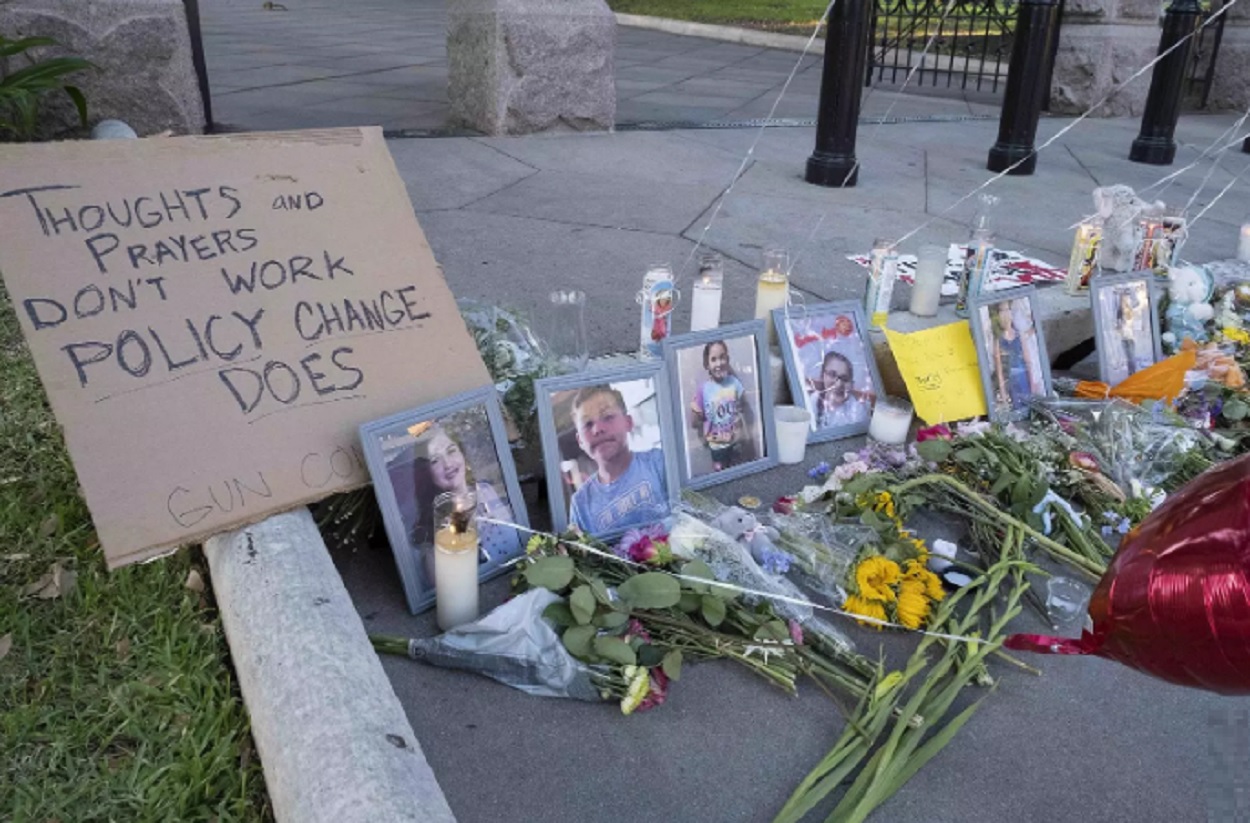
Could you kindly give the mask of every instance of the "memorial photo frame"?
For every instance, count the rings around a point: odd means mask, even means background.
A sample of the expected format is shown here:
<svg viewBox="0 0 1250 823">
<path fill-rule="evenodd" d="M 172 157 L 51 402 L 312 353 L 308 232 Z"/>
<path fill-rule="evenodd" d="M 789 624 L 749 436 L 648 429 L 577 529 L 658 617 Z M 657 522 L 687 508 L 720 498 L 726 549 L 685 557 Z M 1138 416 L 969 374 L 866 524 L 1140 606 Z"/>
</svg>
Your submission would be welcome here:
<svg viewBox="0 0 1250 823">
<path fill-rule="evenodd" d="M 1028 286 L 1012 289 L 984 292 L 969 302 L 970 322 L 978 357 L 985 398 L 991 420 L 998 421 L 1020 420 L 1027 416 L 1029 399 L 1050 395 L 1052 386 L 1048 355 L 1037 309 L 1035 287 Z"/>
<path fill-rule="evenodd" d="M 365 459 L 410 610 L 415 615 L 435 604 L 433 549 L 432 501 L 439 492 L 468 488 L 478 494 L 479 580 L 485 580 L 503 573 L 524 551 L 529 523 L 496 390 L 489 386 L 362 424 L 359 429 Z"/>
<path fill-rule="evenodd" d="M 683 488 L 699 489 L 774 467 L 778 462 L 766 325 L 762 319 L 666 338 L 663 349 L 673 400 L 673 415 L 679 450 L 678 465 Z"/>
<path fill-rule="evenodd" d="M 1131 375 L 1163 359 L 1161 326 L 1158 312 L 1159 286 L 1152 270 L 1095 277 L 1091 282 L 1090 293 L 1100 380 L 1110 386 L 1115 386 Z"/>
<path fill-rule="evenodd" d="M 812 415 L 808 442 L 828 441 L 867 433 L 874 403 L 884 392 L 869 336 L 866 315 L 859 301 L 849 300 L 807 305 L 794 305 L 773 310 L 773 319 L 778 336 L 789 388 L 796 404 L 802 404 Z"/>
<path fill-rule="evenodd" d="M 535 381 L 535 391 L 553 530 L 560 533 L 573 524 L 596 539 L 611 540 L 631 528 L 654 522 L 670 515 L 679 496 L 680 486 L 669 379 L 661 360 L 598 369 Z"/>
</svg>

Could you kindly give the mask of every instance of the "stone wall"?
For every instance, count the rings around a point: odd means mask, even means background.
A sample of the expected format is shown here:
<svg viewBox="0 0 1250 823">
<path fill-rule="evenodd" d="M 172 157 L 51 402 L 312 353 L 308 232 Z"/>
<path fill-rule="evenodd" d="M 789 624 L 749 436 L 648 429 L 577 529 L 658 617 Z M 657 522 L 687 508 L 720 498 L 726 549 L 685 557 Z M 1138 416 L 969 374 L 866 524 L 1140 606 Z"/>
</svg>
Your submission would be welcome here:
<svg viewBox="0 0 1250 823">
<path fill-rule="evenodd" d="M 1158 0 L 1068 0 L 1064 12 L 1053 77 L 1050 110 L 1053 114 L 1081 114 L 1156 57 L 1161 30 L 1159 25 L 1164 5 Z M 1235 7 L 1229 13 L 1217 64 L 1216 79 L 1209 103 L 1210 108 L 1247 108 L 1250 104 L 1250 9 Z M 1142 113 L 1149 88 L 1152 71 L 1147 71 L 1114 94 L 1095 112 L 1095 116 L 1138 116 Z"/>
<path fill-rule="evenodd" d="M 193 61 L 183 0 L 12 0 L 0 6 L 0 33 L 7 37 L 46 36 L 56 39 L 62 47 L 41 53 L 75 55 L 92 61 L 99 69 L 72 75 L 65 81 L 80 88 L 87 98 L 90 123 L 106 119 L 120 119 L 130 124 L 140 136 L 170 130 L 178 134 L 202 133 L 204 124 L 203 105 Z M 67 96 L 55 92 L 45 97 L 49 136 L 76 131 L 79 121 Z M 20 61 L 10 65 L 20 69 Z"/>
<path fill-rule="evenodd" d="M 616 105 L 614 76 L 615 18 L 603 0 L 450 0 L 447 45 L 449 68 L 449 95 L 453 121 L 490 134 L 519 134 L 542 131 L 580 131 L 613 128 Z"/>
</svg>

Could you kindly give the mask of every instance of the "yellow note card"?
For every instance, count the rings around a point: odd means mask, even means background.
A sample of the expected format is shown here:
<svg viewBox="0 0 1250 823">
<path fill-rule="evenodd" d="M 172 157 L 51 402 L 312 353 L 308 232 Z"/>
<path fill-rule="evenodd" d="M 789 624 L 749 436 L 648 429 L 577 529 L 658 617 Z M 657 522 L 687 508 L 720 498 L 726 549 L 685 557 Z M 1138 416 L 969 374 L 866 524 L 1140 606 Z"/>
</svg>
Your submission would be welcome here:
<svg viewBox="0 0 1250 823">
<path fill-rule="evenodd" d="M 885 334 L 918 416 L 929 425 L 952 422 L 987 414 L 977 354 L 968 321 L 962 321 L 908 334 L 885 329 Z"/>
</svg>

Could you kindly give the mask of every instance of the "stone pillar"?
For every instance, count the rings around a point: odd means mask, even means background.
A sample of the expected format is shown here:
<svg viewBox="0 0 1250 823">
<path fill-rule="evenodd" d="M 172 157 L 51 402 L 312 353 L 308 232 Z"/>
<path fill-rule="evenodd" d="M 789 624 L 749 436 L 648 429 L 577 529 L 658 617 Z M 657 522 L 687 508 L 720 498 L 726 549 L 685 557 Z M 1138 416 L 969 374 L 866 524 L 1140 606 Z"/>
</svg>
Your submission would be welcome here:
<svg viewBox="0 0 1250 823">
<path fill-rule="evenodd" d="M 1066 0 L 1052 85 L 1050 108 L 1052 114 L 1079 114 L 1085 111 L 1157 55 L 1163 2 L 1159 0 Z M 1250 4 L 1239 2 L 1225 14 L 1225 27 L 1207 108 L 1211 110 L 1230 108 L 1243 111 L 1250 106 Z M 1151 72 L 1147 72 L 1118 92 L 1095 112 L 1095 116 L 1140 116 L 1144 112 Z M 1208 33 L 1204 47 L 1210 49 L 1213 37 Z"/>
<path fill-rule="evenodd" d="M 519 134 L 546 131 L 611 130 L 615 121 L 616 98 L 614 76 L 615 18 L 604 0 L 450 0 L 447 42 L 451 115 L 453 122 L 490 134 Z"/>
<path fill-rule="evenodd" d="M 87 98 L 90 123 L 113 118 L 128 122 L 140 136 L 169 130 L 181 134 L 198 134 L 204 131 L 205 117 L 183 0 L 12 0 L 0 5 L 0 30 L 8 37 L 50 36 L 62 45 L 43 53 L 76 55 L 94 63 L 99 69 L 71 76 L 65 81 L 80 88 Z M 65 94 L 53 93 L 43 98 L 49 136 L 78 129 L 77 115 Z"/>
</svg>

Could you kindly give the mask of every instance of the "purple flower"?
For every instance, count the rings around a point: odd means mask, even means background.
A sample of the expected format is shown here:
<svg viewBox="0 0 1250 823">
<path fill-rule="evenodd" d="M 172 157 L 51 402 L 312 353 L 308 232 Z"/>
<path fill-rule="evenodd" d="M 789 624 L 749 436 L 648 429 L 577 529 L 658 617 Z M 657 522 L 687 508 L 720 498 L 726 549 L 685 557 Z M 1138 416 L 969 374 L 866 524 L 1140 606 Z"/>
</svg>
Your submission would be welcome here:
<svg viewBox="0 0 1250 823">
<path fill-rule="evenodd" d="M 1107 525 L 1103 525 L 1100 530 L 1103 537 L 1108 538 L 1112 535 L 1112 530 L 1111 526 Z"/>
<path fill-rule="evenodd" d="M 795 619 L 789 619 L 788 625 L 790 636 L 795 645 L 803 645 L 804 637 L 803 631 L 801 626 Z"/>
<path fill-rule="evenodd" d="M 1214 419 L 1219 417 L 1222 412 L 1223 402 L 1222 397 L 1217 397 L 1211 407 L 1211 418 Z"/>
<path fill-rule="evenodd" d="M 814 479 L 820 479 L 829 473 L 831 469 L 829 463 L 825 461 L 822 461 L 808 471 L 808 476 Z"/>
<path fill-rule="evenodd" d="M 766 546 L 761 550 L 761 566 L 766 573 L 779 575 L 784 574 L 789 570 L 793 558 L 788 553 Z"/>
<path fill-rule="evenodd" d="M 662 524 L 653 524 L 637 529 L 632 529 L 626 532 L 614 550 L 614 555 L 640 563 L 653 562 L 660 558 L 661 550 L 668 537 Z"/>
</svg>

